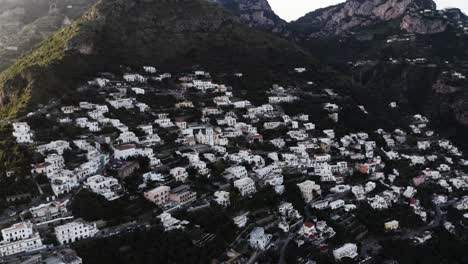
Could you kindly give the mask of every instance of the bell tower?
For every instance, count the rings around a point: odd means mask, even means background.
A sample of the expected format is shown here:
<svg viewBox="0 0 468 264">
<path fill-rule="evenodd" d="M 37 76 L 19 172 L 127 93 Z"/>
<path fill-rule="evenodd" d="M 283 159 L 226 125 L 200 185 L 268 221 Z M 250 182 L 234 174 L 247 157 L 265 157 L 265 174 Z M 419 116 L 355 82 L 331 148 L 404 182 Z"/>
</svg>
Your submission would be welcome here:
<svg viewBox="0 0 468 264">
<path fill-rule="evenodd" d="M 58 0 L 49 0 L 49 14 L 54 13 L 56 13 L 58 10 Z"/>
</svg>

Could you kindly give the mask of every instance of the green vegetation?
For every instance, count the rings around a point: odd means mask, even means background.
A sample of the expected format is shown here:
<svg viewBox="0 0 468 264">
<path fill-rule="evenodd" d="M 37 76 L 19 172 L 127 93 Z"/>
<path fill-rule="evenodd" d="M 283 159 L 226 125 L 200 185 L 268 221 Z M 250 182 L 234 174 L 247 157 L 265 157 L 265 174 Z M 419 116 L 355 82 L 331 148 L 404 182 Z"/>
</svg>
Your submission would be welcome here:
<svg viewBox="0 0 468 264">
<path fill-rule="evenodd" d="M 89 241 L 89 240 L 77 243 L 74 247 L 77 251 L 78 255 L 82 258 L 84 263 L 94 264 L 102 264 L 109 263 L 118 264 L 122 263 L 145 264 L 168 264 L 172 263 L 185 264 L 201 264 L 212 263 L 211 260 L 219 255 L 221 247 L 216 239 L 206 244 L 202 247 L 195 246 L 190 236 L 186 232 L 175 230 L 177 231 L 165 232 L 159 228 L 154 228 L 150 230 L 143 230 L 127 233 L 123 233 L 115 237 L 101 238 Z"/>
<path fill-rule="evenodd" d="M 74 198 L 72 202 L 71 208 L 74 216 L 78 218 L 82 218 L 87 221 L 91 221 L 104 220 L 108 222 L 108 225 L 115 225 L 135 220 L 139 216 L 151 209 L 154 206 L 142 198 L 141 201 L 130 201 L 126 196 L 113 201 L 107 201 L 104 197 L 91 192 L 87 190 L 81 190 Z"/>
<path fill-rule="evenodd" d="M 46 68 L 61 61 L 64 57 L 68 42 L 78 33 L 80 28 L 78 23 L 75 23 L 57 32 L 54 36 L 43 42 L 41 46 L 36 50 L 25 56 L 19 59 L 10 67 L 0 74 L 0 94 L 11 94 L 6 98 L 0 98 L 2 101 L 7 102 L 5 106 L 0 109 L 0 118 L 15 118 L 17 114 L 26 110 L 33 94 L 33 86 L 48 86 L 47 82 L 41 83 L 42 78 L 36 79 L 37 75 Z"/>
</svg>

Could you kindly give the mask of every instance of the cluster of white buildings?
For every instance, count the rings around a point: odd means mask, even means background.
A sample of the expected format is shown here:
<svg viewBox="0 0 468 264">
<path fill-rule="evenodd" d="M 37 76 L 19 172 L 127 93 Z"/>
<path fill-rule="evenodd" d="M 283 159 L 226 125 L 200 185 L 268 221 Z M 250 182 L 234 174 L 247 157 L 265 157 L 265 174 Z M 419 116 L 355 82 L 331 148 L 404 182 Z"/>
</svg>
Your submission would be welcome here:
<svg viewBox="0 0 468 264">
<path fill-rule="evenodd" d="M 73 168 L 67 168 L 63 155 L 66 150 L 71 151 L 71 146 L 70 142 L 63 140 L 57 140 L 49 143 L 37 146 L 36 151 L 45 156 L 44 161 L 45 162 L 34 164 L 33 163 L 31 172 L 35 174 L 41 174 L 46 175 L 49 180 L 53 192 L 56 197 L 70 192 L 81 185 L 87 178 L 98 173 L 109 161 L 109 154 L 103 153 L 96 147 L 84 140 L 76 140 L 72 143 L 79 149 L 86 152 L 86 161 Z"/>
<path fill-rule="evenodd" d="M 285 89 L 276 85 L 268 94 L 268 103 L 256 105 L 233 94 L 231 87 L 214 83 L 208 72 L 198 71 L 179 78 L 181 91 L 197 91 L 205 97 L 203 102 L 194 104 L 186 94 L 180 93 L 172 110 L 157 113 L 140 99 L 154 91 L 147 83 L 148 79 L 159 80 L 172 77 L 169 73 L 156 76 L 156 68 L 145 65 L 143 74 L 125 73 L 121 82 L 98 78 L 90 82 L 101 89 L 106 104 L 81 102 L 76 106 L 62 106 L 61 111 L 66 117 L 57 121 L 85 129 L 90 133 L 73 140 L 56 139 L 36 147 L 36 151 L 43 156 L 44 162 L 33 164 L 32 173 L 45 175 L 49 179 L 53 193 L 60 197 L 81 186 L 112 201 L 126 194 L 119 179 L 107 175 L 104 170 L 111 163 L 133 161 L 142 158 L 148 159 L 151 171 L 142 173 L 143 182 L 138 189 L 144 198 L 165 210 L 158 218 L 166 231 L 185 228 L 189 223 L 175 218 L 169 213 L 171 209 L 212 201 L 223 207 L 228 207 L 238 199 L 251 199 L 260 189 L 270 185 L 279 196 L 285 192 L 285 175 L 300 175 L 301 179 L 293 183 L 311 211 L 327 210 L 332 214 L 347 213 L 367 204 L 373 210 L 391 210 L 396 203 L 406 204 L 426 223 L 429 209 L 420 204 L 418 188 L 429 182 L 437 184 L 449 192 L 468 189 L 468 176 L 460 170 L 460 166 L 468 166 L 468 161 L 461 159 L 462 154 L 450 141 L 441 139 L 429 128 L 429 119 L 421 115 L 413 116 L 408 127 L 387 131 L 383 129 L 348 133 L 316 125 L 317 118 L 306 114 L 288 115 L 281 107 L 300 100 L 296 89 Z M 311 220 L 302 224 L 302 217 L 290 202 L 282 202 L 274 216 L 278 227 L 284 232 L 298 232 L 300 239 L 320 247 L 337 234 L 325 221 Z M 5 255 L 32 251 L 43 247 L 39 235 L 33 231 L 32 224 L 24 222 L 2 231 L 3 239 L 0 245 L 0 254 Z M 96 224 L 76 220 L 54 227 L 55 234 L 60 245 L 95 236 L 98 231 Z M 72 219 L 67 209 L 67 203 L 54 200 L 29 209 L 35 224 L 65 222 Z M 267 250 L 274 238 L 261 227 L 254 227 L 249 236 L 249 244 L 253 250 Z M 387 161 L 401 162 L 421 172 L 403 185 L 399 170 L 386 170 Z M 319 109 L 331 124 L 340 123 L 342 109 L 336 101 L 320 104 Z M 33 144 L 31 128 L 25 123 L 13 123 L 13 130 L 18 143 Z M 358 255 L 356 244 L 347 243 L 331 252 L 338 262 L 345 257 L 355 259 Z M 217 181 L 207 200 L 206 194 L 198 195 L 189 185 L 199 179 L 210 181 Z M 113 112 L 128 111 L 130 115 L 145 111 L 145 120 L 140 124 L 124 124 Z M 239 228 L 245 228 L 249 222 L 249 212 L 243 212 L 232 219 Z M 460 211 L 468 210 L 468 198 L 464 197 L 452 205 Z M 384 223 L 383 228 L 388 231 L 399 230 L 400 222 L 394 220 Z M 174 145 L 170 155 L 158 154 L 159 146 L 166 143 Z M 196 104 L 199 109 L 196 118 L 177 117 L 178 112 L 192 112 Z M 64 159 L 70 153 L 82 157 L 80 164 L 72 164 Z M 330 90 L 327 97 L 336 98 L 337 94 Z M 297 73 L 305 72 L 306 68 L 296 68 Z M 428 154 L 434 147 L 440 152 Z M 161 139 L 171 138 L 172 142 L 165 142 Z M 112 133 L 103 133 L 103 129 L 109 129 Z M 257 145 L 269 150 L 255 149 Z M 216 93 L 210 98 L 205 98 L 212 92 Z M 361 111 L 369 114 L 363 105 Z M 297 229 L 293 229 L 298 222 L 301 226 Z"/>
<path fill-rule="evenodd" d="M 107 200 L 112 201 L 117 199 L 123 196 L 123 191 L 122 187 L 119 183 L 118 180 L 112 177 L 107 177 L 100 175 L 95 175 L 88 178 L 84 184 L 84 187 L 99 195 L 104 196 Z"/>
</svg>

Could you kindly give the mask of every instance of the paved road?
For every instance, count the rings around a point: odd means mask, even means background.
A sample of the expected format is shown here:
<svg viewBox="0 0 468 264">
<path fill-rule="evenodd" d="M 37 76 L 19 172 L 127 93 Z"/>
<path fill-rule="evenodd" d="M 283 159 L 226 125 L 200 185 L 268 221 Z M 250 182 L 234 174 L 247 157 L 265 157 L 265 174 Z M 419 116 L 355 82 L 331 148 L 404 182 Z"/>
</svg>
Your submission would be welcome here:
<svg viewBox="0 0 468 264">
<path fill-rule="evenodd" d="M 260 255 L 260 252 L 259 251 L 255 251 L 251 256 L 247 262 L 246 264 L 254 264 L 256 260 Z"/>
<path fill-rule="evenodd" d="M 301 220 L 291 225 L 288 237 L 287 238 L 283 243 L 282 247 L 280 251 L 280 255 L 279 259 L 278 264 L 286 264 L 285 257 L 286 250 L 288 245 L 294 237 L 295 237 L 296 233 L 301 226 L 303 222 L 302 220 Z"/>
<path fill-rule="evenodd" d="M 280 255 L 279 259 L 278 264 L 284 264 L 286 263 L 285 259 L 285 255 L 287 247 L 290 242 L 294 237 L 294 233 L 290 233 L 285 241 L 284 241 L 282 246 L 280 250 Z"/>
</svg>

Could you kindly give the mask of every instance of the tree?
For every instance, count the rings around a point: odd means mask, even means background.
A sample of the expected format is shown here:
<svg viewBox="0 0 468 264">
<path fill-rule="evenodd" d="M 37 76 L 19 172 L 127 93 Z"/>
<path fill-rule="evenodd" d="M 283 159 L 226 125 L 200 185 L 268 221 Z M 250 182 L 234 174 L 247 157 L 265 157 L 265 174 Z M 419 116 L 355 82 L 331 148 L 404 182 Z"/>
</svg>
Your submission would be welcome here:
<svg viewBox="0 0 468 264">
<path fill-rule="evenodd" d="M 306 205 L 302 196 L 302 194 L 299 188 L 296 184 L 297 183 L 285 183 L 285 190 L 283 196 L 285 200 L 292 203 L 295 209 L 296 209 L 303 214 L 304 212 L 305 205 Z"/>
</svg>

